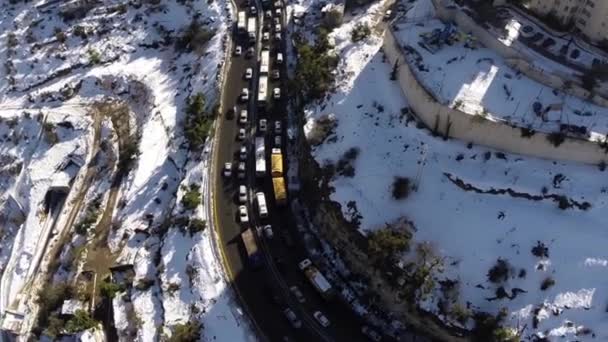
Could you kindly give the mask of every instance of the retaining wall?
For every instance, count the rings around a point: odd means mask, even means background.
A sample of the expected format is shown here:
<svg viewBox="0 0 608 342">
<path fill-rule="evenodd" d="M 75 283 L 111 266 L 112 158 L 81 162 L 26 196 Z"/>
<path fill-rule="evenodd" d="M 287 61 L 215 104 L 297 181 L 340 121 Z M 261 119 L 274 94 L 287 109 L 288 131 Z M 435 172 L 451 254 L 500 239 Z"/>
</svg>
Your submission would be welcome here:
<svg viewBox="0 0 608 342">
<path fill-rule="evenodd" d="M 562 144 L 556 147 L 547 139 L 547 133 L 536 133 L 531 137 L 527 138 L 521 137 L 521 129 L 503 123 L 486 120 L 478 116 L 471 115 L 438 103 L 434 98 L 417 79 L 404 57 L 406 52 L 399 46 L 392 30 L 386 29 L 385 34 L 383 48 L 389 63 L 394 64 L 397 59 L 399 66 L 397 80 L 413 112 L 428 127 L 437 129 L 437 133 L 468 142 L 513 153 L 555 160 L 571 161 L 594 164 L 607 161 L 608 156 L 598 144 L 590 141 L 571 138 L 566 138 Z"/>
</svg>

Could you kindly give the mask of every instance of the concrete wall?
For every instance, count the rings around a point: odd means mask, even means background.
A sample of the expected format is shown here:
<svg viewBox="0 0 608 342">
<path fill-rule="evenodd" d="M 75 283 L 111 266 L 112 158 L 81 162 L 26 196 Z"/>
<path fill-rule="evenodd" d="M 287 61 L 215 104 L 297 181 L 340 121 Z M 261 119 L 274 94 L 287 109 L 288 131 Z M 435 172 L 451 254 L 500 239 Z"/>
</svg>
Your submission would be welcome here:
<svg viewBox="0 0 608 342">
<path fill-rule="evenodd" d="M 388 29 L 385 33 L 383 48 L 389 63 L 393 65 L 397 59 L 400 66 L 398 71 L 397 80 L 412 110 L 418 118 L 431 128 L 438 127 L 438 133 L 468 142 L 513 153 L 555 160 L 571 161 L 595 164 L 608 160 L 608 156 L 598 144 L 584 140 L 568 138 L 558 147 L 554 147 L 552 143 L 547 139 L 547 134 L 537 133 L 528 138 L 521 137 L 521 130 L 503 123 L 491 121 L 450 108 L 437 102 L 418 80 L 404 59 L 405 51 L 399 46 L 392 30 Z"/>
<path fill-rule="evenodd" d="M 494 50 L 506 60 L 508 65 L 524 74 L 528 77 L 540 83 L 550 87 L 558 89 L 570 95 L 585 99 L 603 107 L 608 107 L 608 92 L 603 89 L 595 89 L 595 95 L 581 87 L 581 82 L 579 78 L 571 74 L 547 71 L 533 65 L 533 57 L 526 54 L 513 47 L 508 46 L 499 41 L 494 34 L 476 23 L 472 18 L 456 7 L 448 8 L 443 0 L 432 0 L 438 17 L 444 21 L 452 21 L 458 26 L 460 30 L 471 34 L 476 37 L 478 41 L 488 48 Z M 563 87 L 567 81 L 569 87 Z"/>
</svg>

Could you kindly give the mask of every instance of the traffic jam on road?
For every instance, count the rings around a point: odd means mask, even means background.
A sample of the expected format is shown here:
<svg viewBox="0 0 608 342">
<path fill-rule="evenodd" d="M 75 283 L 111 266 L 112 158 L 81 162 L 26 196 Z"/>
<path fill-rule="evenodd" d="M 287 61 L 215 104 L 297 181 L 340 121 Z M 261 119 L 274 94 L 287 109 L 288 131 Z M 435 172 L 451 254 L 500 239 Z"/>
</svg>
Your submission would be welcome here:
<svg viewBox="0 0 608 342">
<path fill-rule="evenodd" d="M 309 258 L 305 249 L 294 242 L 293 227 L 294 223 L 288 209 L 288 193 L 285 180 L 286 161 L 285 152 L 289 144 L 293 143 L 285 128 L 286 116 L 286 66 L 284 60 L 285 35 L 283 31 L 285 14 L 281 0 L 272 3 L 267 0 L 261 6 L 252 0 L 244 0 L 239 6 L 235 28 L 233 57 L 243 62 L 240 83 L 244 83 L 235 90 L 235 105 L 228 109 L 226 119 L 233 120 L 236 135 L 230 145 L 234 144 L 234 154 L 224 153 L 226 160 L 221 160 L 221 177 L 234 205 L 234 223 L 240 226 L 240 250 L 245 259 L 242 264 L 253 272 L 257 272 L 261 291 L 299 337 L 308 336 L 304 331 L 309 329 L 316 340 L 380 340 L 381 336 L 369 327 L 360 325 L 350 310 L 348 315 L 343 315 L 344 304 L 336 309 L 336 290 Z"/>
</svg>

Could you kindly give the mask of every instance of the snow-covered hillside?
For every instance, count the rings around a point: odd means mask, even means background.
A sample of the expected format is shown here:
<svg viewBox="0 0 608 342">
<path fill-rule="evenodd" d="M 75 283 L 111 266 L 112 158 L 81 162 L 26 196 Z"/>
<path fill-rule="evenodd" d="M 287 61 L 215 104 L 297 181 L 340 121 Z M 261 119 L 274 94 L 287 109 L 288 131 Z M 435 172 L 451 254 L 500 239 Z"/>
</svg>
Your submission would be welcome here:
<svg viewBox="0 0 608 342">
<path fill-rule="evenodd" d="M 2 225 L 0 311 L 10 309 L 24 314 L 25 318 L 3 316 L 3 327 L 22 333 L 38 325 L 36 299 L 39 290 L 53 290 L 61 283 L 73 283 L 79 298 L 89 298 L 88 290 L 94 289 L 91 272 L 105 282 L 112 266 L 121 266 L 112 272 L 120 290 L 113 300 L 117 333 L 120 340 L 135 338 L 147 342 L 171 333 L 177 324 L 200 322 L 204 327 L 200 335 L 205 339 L 251 340 L 251 332 L 222 274 L 220 263 L 213 251 L 213 234 L 209 228 L 198 234 L 181 234 L 178 229 L 164 229 L 175 210 L 179 184 L 196 170 L 199 183 L 209 165 L 198 156 L 188 154 L 183 136 L 184 106 L 190 94 L 203 93 L 208 109 L 216 104 L 233 14 L 230 3 L 175 0 L 143 1 L 54 1 L 38 0 L 28 2 L 2 1 L 0 55 L 4 67 L 0 82 L 0 208 L 9 225 Z M 173 297 L 164 292 L 168 283 L 182 283 L 183 296 Z M 188 269 L 199 270 L 188 285 Z M 134 276 L 123 276 L 125 268 L 132 268 Z M 60 203 L 65 197 L 65 204 L 48 209 L 49 203 Z M 49 195 L 48 189 L 58 189 Z"/>
<path fill-rule="evenodd" d="M 356 44 L 340 38 L 350 33 L 351 22 L 333 31 L 341 59 L 340 70 L 346 70 L 338 81 L 338 89 L 323 103 L 309 108 L 306 133 L 315 132 L 316 119 L 333 116 L 338 124 L 323 143 L 313 148 L 313 156 L 320 165 L 335 164 L 348 151 L 354 148 L 359 151 L 351 162 L 354 172 L 335 175 L 330 183 L 332 188 L 331 199 L 340 204 L 346 218 L 352 217 L 353 201 L 360 218 L 360 230 L 370 233 L 403 216 L 414 223 L 413 242 L 426 242 L 440 257 L 443 267 L 434 275 L 437 281 L 456 280 L 459 294 L 457 301 L 462 307 L 496 314 L 503 308 L 507 309 L 506 325 L 522 331 L 522 338 L 545 337 L 553 340 L 563 336 L 568 340 L 588 341 L 608 339 L 606 307 L 608 302 L 606 270 L 608 257 L 605 247 L 608 237 L 603 227 L 608 221 L 605 209 L 608 202 L 608 193 L 603 166 L 569 164 L 523 157 L 451 140 L 445 141 L 418 127 L 396 82 L 390 80 L 392 66 L 383 62 L 382 39 L 376 35 Z M 396 176 L 408 178 L 412 187 L 407 199 L 393 199 L 392 190 Z M 461 66 L 445 65 L 441 68 L 447 73 L 445 89 L 457 88 L 460 72 L 468 72 Z M 432 295 L 419 302 L 423 308 L 439 314 L 438 301 L 442 297 L 437 284 Z M 488 272 L 500 259 L 506 261 L 506 277 L 496 282 L 489 281 Z M 450 318 L 439 315 L 443 319 L 461 327 Z M 472 327 L 472 319 L 467 319 L 465 326 Z M 407 261 L 412 253 L 405 253 L 402 258 Z"/>
</svg>

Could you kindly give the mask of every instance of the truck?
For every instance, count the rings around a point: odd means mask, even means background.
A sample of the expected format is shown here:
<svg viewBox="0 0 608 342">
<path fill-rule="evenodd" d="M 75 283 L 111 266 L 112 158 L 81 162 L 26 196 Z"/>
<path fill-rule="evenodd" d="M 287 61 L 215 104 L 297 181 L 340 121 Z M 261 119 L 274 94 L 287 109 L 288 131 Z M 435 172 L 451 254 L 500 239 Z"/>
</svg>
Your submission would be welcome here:
<svg viewBox="0 0 608 342">
<path fill-rule="evenodd" d="M 268 75 L 269 69 L 269 54 L 270 54 L 269 50 L 264 50 L 261 52 L 260 69 L 260 74 L 264 75 Z"/>
<path fill-rule="evenodd" d="M 256 39 L 256 19 L 255 17 L 252 17 L 248 18 L 247 26 L 247 30 L 248 36 L 250 42 L 254 43 Z"/>
<path fill-rule="evenodd" d="M 271 151 L 271 175 L 273 178 L 276 177 L 282 177 L 283 175 L 283 160 L 281 150 L 278 148 L 273 148 Z"/>
<path fill-rule="evenodd" d="M 238 33 L 242 34 L 246 32 L 247 26 L 246 28 L 247 23 L 247 19 L 245 11 L 239 11 L 238 14 L 237 25 L 237 29 Z"/>
<path fill-rule="evenodd" d="M 312 263 L 309 259 L 304 259 L 298 264 L 301 271 L 303 271 L 305 275 L 314 288 L 316 289 L 323 298 L 327 299 L 333 296 L 333 287 L 325 277 Z"/>
<path fill-rule="evenodd" d="M 266 174 L 266 170 L 265 147 L 264 137 L 257 137 L 255 140 L 255 156 L 256 160 L 255 169 L 257 177 L 264 177 Z"/>
<path fill-rule="evenodd" d="M 253 268 L 257 268 L 261 266 L 262 262 L 262 254 L 257 245 L 253 231 L 250 229 L 246 229 L 241 235 L 242 240 L 245 247 L 246 252 L 249 262 Z"/>
<path fill-rule="evenodd" d="M 273 177 L 272 181 L 273 183 L 273 187 L 276 205 L 285 205 L 287 200 L 285 182 L 283 177 Z"/>
<path fill-rule="evenodd" d="M 258 92 L 258 106 L 263 107 L 266 105 L 268 92 L 268 76 L 266 75 L 260 75 L 259 77 Z"/>
</svg>

